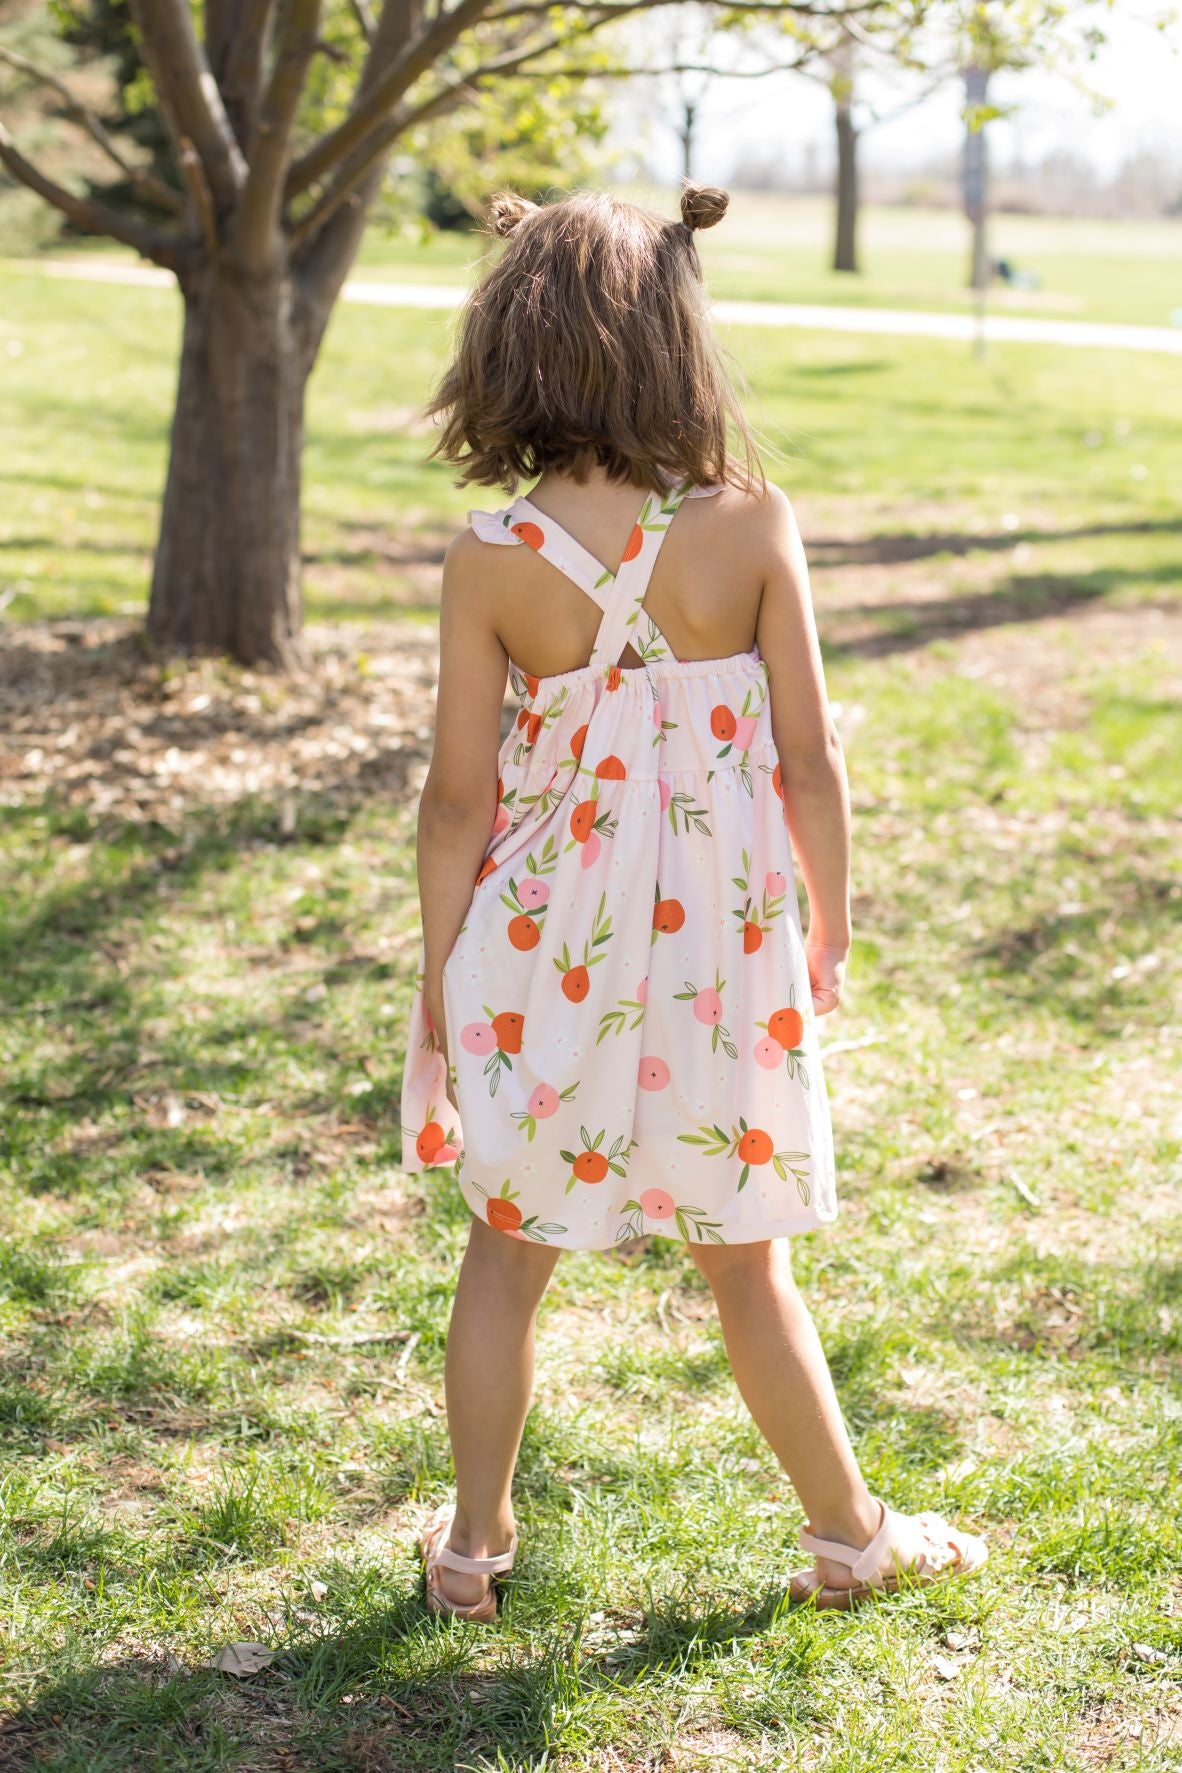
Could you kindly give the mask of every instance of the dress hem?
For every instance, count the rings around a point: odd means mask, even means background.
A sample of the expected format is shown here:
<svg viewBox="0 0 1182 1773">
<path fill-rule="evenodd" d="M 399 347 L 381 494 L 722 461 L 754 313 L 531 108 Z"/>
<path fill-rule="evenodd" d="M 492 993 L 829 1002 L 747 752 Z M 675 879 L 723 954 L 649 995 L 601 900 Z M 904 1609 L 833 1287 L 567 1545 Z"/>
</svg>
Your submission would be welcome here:
<svg viewBox="0 0 1182 1773">
<path fill-rule="evenodd" d="M 769 1241 L 785 1236 L 798 1236 L 833 1224 L 839 1216 L 840 1206 L 836 1204 L 828 1215 L 812 1208 L 756 1229 L 743 1227 L 743 1235 L 726 1238 L 717 1246 L 710 1238 L 686 1239 L 675 1231 L 661 1229 L 660 1225 L 646 1224 L 638 1236 L 657 1237 L 689 1247 L 720 1247 Z M 523 1237 L 518 1240 L 556 1249 L 565 1249 L 574 1252 L 598 1251 L 607 1254 L 634 1239 L 613 1239 L 609 1242 L 571 1241 L 557 1238 Z M 458 1182 L 462 1198 L 475 1218 L 487 1224 L 486 1197 L 477 1193 L 473 1199 L 461 1177 Z"/>
</svg>

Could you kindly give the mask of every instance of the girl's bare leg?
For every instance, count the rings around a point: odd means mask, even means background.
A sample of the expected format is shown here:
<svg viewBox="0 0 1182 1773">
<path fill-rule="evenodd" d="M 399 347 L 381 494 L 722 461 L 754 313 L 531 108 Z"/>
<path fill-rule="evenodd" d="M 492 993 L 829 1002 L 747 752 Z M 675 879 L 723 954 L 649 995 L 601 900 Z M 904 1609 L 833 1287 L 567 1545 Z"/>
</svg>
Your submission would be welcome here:
<svg viewBox="0 0 1182 1773">
<path fill-rule="evenodd" d="M 447 1338 L 445 1376 L 448 1421 L 457 1482 L 457 1508 L 448 1543 L 458 1554 L 476 1557 L 492 1556 L 508 1548 L 514 1529 L 511 1484 L 533 1384 L 535 1315 L 558 1258 L 559 1250 L 512 1237 L 473 1217 L 468 1245 L 460 1271 Z M 488 1578 L 440 1569 L 444 1594 L 461 1605 L 477 1602 L 487 1590 Z"/>
<path fill-rule="evenodd" d="M 719 1313 L 725 1344 L 738 1387 L 756 1423 L 789 1476 L 815 1535 L 857 1547 L 866 1546 L 880 1525 L 880 1512 L 868 1489 L 851 1446 L 829 1370 L 813 1321 L 792 1277 L 787 1238 L 749 1244 L 690 1246 L 693 1257 L 711 1287 Z M 849 1568 L 821 1558 L 817 1567 L 832 1586 L 849 1586 Z"/>
</svg>

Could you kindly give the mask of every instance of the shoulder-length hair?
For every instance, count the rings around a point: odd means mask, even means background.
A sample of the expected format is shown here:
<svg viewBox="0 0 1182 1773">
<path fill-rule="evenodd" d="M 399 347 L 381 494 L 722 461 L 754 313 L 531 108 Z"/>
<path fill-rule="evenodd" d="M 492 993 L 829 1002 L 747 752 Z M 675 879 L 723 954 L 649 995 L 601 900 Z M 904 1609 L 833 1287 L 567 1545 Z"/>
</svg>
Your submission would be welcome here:
<svg viewBox="0 0 1182 1773">
<path fill-rule="evenodd" d="M 470 294 L 463 308 L 455 354 L 426 410 L 442 427 L 432 455 L 460 469 L 458 484 L 500 485 L 512 494 L 520 481 L 553 470 L 581 479 L 596 464 L 612 479 L 646 488 L 671 483 L 763 483 L 763 470 L 711 326 L 694 232 L 720 222 L 730 201 L 725 191 L 686 183 L 681 196 L 681 219 L 673 222 L 605 193 L 583 193 L 540 207 L 512 193 L 496 197 L 489 208 L 492 231 L 508 239 L 507 249 Z M 733 435 L 742 461 L 730 454 Z"/>
</svg>

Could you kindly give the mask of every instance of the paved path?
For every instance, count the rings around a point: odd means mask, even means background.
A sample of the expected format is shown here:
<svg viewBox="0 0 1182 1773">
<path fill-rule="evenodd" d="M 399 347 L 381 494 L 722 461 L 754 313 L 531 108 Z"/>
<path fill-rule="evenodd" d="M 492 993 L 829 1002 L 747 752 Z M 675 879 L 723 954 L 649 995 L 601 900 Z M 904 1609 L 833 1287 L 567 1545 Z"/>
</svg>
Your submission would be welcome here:
<svg viewBox="0 0 1182 1773">
<path fill-rule="evenodd" d="M 729 324 L 971 341 L 977 336 L 977 322 L 972 314 L 724 300 L 712 304 L 716 319 Z M 1119 349 L 1182 355 L 1182 329 L 988 314 L 984 328 L 987 341 L 1052 344 L 1080 348 Z M 82 254 L 70 260 L 0 261 L 7 268 L 90 281 L 155 286 L 173 285 L 173 276 L 161 268 Z M 452 284 L 402 283 L 361 276 L 348 280 L 343 293 L 346 301 L 379 306 L 445 310 L 457 307 L 465 295 L 465 287 Z"/>
</svg>

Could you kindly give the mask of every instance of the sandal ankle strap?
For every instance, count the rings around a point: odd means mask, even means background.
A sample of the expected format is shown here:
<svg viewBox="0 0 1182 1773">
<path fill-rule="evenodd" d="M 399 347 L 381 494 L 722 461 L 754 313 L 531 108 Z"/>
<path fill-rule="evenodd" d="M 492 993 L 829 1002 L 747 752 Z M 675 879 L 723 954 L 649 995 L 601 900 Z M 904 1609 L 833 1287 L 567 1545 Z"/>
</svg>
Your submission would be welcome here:
<svg viewBox="0 0 1182 1773">
<path fill-rule="evenodd" d="M 432 1557 L 432 1563 L 460 1573 L 489 1575 L 508 1572 L 512 1568 L 516 1551 L 517 1537 L 515 1533 L 508 1549 L 501 1553 L 482 1558 L 469 1557 L 456 1552 L 446 1545 L 439 1548 Z"/>
<path fill-rule="evenodd" d="M 858 1548 L 837 1542 L 819 1539 L 802 1526 L 799 1535 L 799 1546 L 816 1557 L 824 1557 L 847 1566 L 856 1581 L 867 1583 L 871 1586 L 879 1586 L 885 1578 L 881 1569 L 884 1553 L 889 1542 L 891 1529 L 891 1512 L 879 1499 L 875 1499 L 883 1514 L 878 1530 L 865 1548 Z"/>
</svg>

